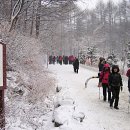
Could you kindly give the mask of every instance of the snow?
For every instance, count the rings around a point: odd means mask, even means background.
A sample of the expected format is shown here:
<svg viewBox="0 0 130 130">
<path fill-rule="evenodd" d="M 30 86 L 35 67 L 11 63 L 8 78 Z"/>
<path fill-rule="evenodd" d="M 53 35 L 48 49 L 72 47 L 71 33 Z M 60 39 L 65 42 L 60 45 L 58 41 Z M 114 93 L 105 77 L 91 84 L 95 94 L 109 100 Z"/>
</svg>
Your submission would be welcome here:
<svg viewBox="0 0 130 130">
<path fill-rule="evenodd" d="M 6 130 L 36 130 L 34 129 L 40 130 L 44 129 L 45 125 L 46 126 L 48 120 L 50 123 L 50 119 L 52 115 L 53 105 L 53 95 L 49 94 L 48 93 L 48 97 L 44 98 L 44 96 L 40 97 L 39 98 L 41 100 L 38 100 L 38 98 L 40 92 L 42 93 L 41 89 L 37 91 L 36 95 L 33 96 L 36 96 L 37 100 L 36 102 L 31 102 L 28 99 L 32 99 L 31 95 L 29 98 L 28 98 L 28 94 L 36 90 L 34 89 L 30 91 L 28 88 L 29 83 L 28 80 L 29 79 L 28 76 L 23 73 L 22 74 L 15 71 L 16 72 L 8 72 L 8 79 L 7 77 L 8 86 L 5 92 L 5 110 L 6 118 L 5 116 L 6 124 Z M 19 93 L 18 94 L 19 90 L 22 90 L 23 94 Z M 42 79 L 42 83 L 46 80 Z M 42 85 L 46 84 L 44 83 L 41 84 L 42 88 L 43 86 Z M 46 78 L 51 79 L 46 75 L 46 76 Z M 46 74 L 46 73 L 44 71 L 44 74 Z M 51 83 L 52 81 L 48 82 Z M 37 83 L 39 83 L 38 80 Z M 47 80 L 46 82 L 47 85 Z M 43 93 L 44 95 L 44 92 Z"/>
<path fill-rule="evenodd" d="M 51 65 L 50 64 L 49 69 L 54 72 L 59 84 L 62 85 L 67 88 L 68 97 L 70 94 L 71 98 L 75 101 L 75 113 L 81 113 L 85 114 L 85 117 L 82 123 L 77 120 L 74 119 L 75 115 L 73 112 L 72 116 L 67 115 L 68 116 L 72 118 L 69 118 L 67 123 L 63 125 L 56 129 L 57 130 L 62 130 L 60 129 L 67 130 L 86 130 L 84 129 L 91 130 L 119 130 L 129 130 L 130 115 L 128 112 L 128 108 L 129 104 L 128 101 L 129 95 L 127 86 L 127 77 L 123 78 L 124 87 L 123 88 L 123 92 L 120 93 L 119 110 L 111 109 L 110 110 L 109 104 L 108 102 L 104 102 L 102 99 L 102 88 L 100 88 L 100 100 L 99 97 L 99 88 L 97 87 L 98 81 L 98 79 L 93 79 L 89 81 L 88 86 L 85 90 L 85 83 L 86 79 L 92 76 L 97 76 L 98 71 L 97 70 L 90 67 L 80 67 L 79 72 L 79 74 L 74 73 L 73 70 L 73 66 L 69 65 Z M 66 116 L 67 112 L 63 113 L 59 112 L 61 117 Z M 62 107 L 66 110 L 67 108 L 63 105 Z M 55 130 L 55 129 L 55 128 L 49 128 L 48 130 L 50 129 Z M 81 114 L 77 114 L 77 118 L 79 115 Z M 67 89 L 63 90 L 61 91 L 67 91 L 65 90 Z"/>
<path fill-rule="evenodd" d="M 53 65 L 49 65 L 48 70 L 53 73 L 49 73 L 58 80 L 55 85 L 57 90 L 57 88 L 60 90 L 50 97 L 46 97 L 43 104 L 40 99 L 34 104 L 29 104 L 25 99 L 26 95 L 28 94 L 28 90 L 22 86 L 21 89 L 25 92 L 22 96 L 14 93 L 11 93 L 13 89 L 19 85 L 18 79 L 15 78 L 18 73 L 12 73 L 8 74 L 10 82 L 9 86 L 12 88 L 8 90 L 7 98 L 5 97 L 7 103 L 6 106 L 6 115 L 7 113 L 6 122 L 7 122 L 6 126 L 6 130 L 64 130 L 129 130 L 130 114 L 128 110 L 129 104 L 129 95 L 127 85 L 127 78 L 123 75 L 123 92 L 120 93 L 119 110 L 110 109 L 108 102 L 104 102 L 102 98 L 102 88 L 100 88 L 100 93 L 99 92 L 99 88 L 97 86 L 98 82 L 98 78 L 92 79 L 88 82 L 87 88 L 85 88 L 85 80 L 92 76 L 97 76 L 98 70 L 99 69 L 95 68 L 81 65 L 80 64 L 79 73 L 74 73 L 72 65 L 61 65 L 57 64 Z M 59 128 L 54 126 L 56 122 L 60 124 Z M 29 81 L 26 75 L 24 75 L 25 81 Z M 99 97 L 99 93 L 100 95 L 100 100 Z M 13 98 L 12 95 L 10 95 L 13 94 Z"/>
</svg>

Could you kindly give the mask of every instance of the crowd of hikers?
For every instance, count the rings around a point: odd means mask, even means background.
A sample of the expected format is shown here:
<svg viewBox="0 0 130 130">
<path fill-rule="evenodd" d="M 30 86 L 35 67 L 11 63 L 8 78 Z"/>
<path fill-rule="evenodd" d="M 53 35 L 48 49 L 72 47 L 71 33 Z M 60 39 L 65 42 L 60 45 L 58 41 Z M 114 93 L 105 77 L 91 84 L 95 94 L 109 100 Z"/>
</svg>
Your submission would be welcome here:
<svg viewBox="0 0 130 130">
<path fill-rule="evenodd" d="M 100 57 L 99 60 L 99 65 L 98 63 L 99 71 L 99 75 L 98 73 L 99 81 L 98 87 L 101 87 L 102 85 L 103 91 L 103 99 L 104 101 L 108 100 L 109 103 L 111 108 L 114 107 L 115 109 L 119 109 L 118 105 L 119 99 L 120 90 L 121 92 L 123 89 L 122 76 L 121 76 L 119 67 L 118 65 L 114 65 L 110 66 L 109 63 L 106 62 L 104 58 Z M 128 89 L 130 93 L 130 70 L 129 68 L 126 74 L 126 75 L 128 78 Z"/>
<path fill-rule="evenodd" d="M 51 56 L 53 55 L 49 56 L 49 64 L 55 64 L 56 63 L 62 65 L 63 64 L 67 65 L 68 64 L 72 64 L 73 66 L 75 74 L 76 73 L 78 73 L 79 67 L 79 62 L 78 58 L 77 58 L 72 55 L 68 56 Z"/>
<path fill-rule="evenodd" d="M 99 59 L 99 63 L 98 65 L 99 71 L 98 75 L 99 81 L 98 87 L 102 87 L 103 89 L 103 100 L 105 101 L 109 100 L 108 101 L 110 104 L 110 108 L 114 107 L 114 108 L 118 110 L 119 109 L 118 105 L 119 101 L 119 97 L 120 91 L 124 90 L 123 89 L 123 86 L 122 77 L 120 73 L 120 70 L 118 65 L 112 65 L 108 63 L 105 59 L 106 58 L 100 57 Z M 63 64 L 67 65 L 68 64 L 72 64 L 75 73 L 78 73 L 79 67 L 79 62 L 78 58 L 77 58 L 72 55 L 70 56 L 49 56 L 49 64 L 54 64 L 56 63 L 61 65 Z M 130 68 L 129 68 L 126 74 L 126 75 L 128 78 L 128 90 L 130 93 Z"/>
<path fill-rule="evenodd" d="M 59 62 L 60 65 L 65 64 L 73 64 L 73 63 L 75 59 L 75 57 L 73 55 L 69 56 L 54 56 L 50 55 L 49 58 L 49 64 L 53 64 L 57 63 L 58 64 Z"/>
</svg>

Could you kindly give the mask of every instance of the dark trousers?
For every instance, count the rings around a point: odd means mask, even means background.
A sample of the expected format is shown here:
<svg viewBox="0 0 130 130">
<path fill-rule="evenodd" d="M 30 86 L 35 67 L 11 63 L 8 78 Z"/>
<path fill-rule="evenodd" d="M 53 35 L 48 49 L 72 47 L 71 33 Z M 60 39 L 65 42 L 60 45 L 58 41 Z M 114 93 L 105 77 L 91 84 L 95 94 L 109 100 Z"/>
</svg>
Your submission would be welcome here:
<svg viewBox="0 0 130 130">
<path fill-rule="evenodd" d="M 130 78 L 129 76 L 128 83 L 128 89 L 130 93 Z"/>
<path fill-rule="evenodd" d="M 62 65 L 62 61 L 59 61 L 59 64 Z"/>
<path fill-rule="evenodd" d="M 106 99 L 107 95 L 107 91 L 108 93 L 108 101 L 112 100 L 111 99 L 111 91 L 109 87 L 108 88 L 108 84 L 102 84 L 103 90 L 103 98 L 105 102 L 107 98 Z"/>
<path fill-rule="evenodd" d="M 74 72 L 77 73 L 78 73 L 78 68 L 74 68 Z"/>
<path fill-rule="evenodd" d="M 119 98 L 120 89 L 119 87 L 116 88 L 119 88 L 119 89 L 112 88 L 112 97 L 110 102 L 110 106 L 113 106 L 113 103 L 115 99 L 114 107 L 115 106 L 116 108 L 118 106 Z"/>
</svg>

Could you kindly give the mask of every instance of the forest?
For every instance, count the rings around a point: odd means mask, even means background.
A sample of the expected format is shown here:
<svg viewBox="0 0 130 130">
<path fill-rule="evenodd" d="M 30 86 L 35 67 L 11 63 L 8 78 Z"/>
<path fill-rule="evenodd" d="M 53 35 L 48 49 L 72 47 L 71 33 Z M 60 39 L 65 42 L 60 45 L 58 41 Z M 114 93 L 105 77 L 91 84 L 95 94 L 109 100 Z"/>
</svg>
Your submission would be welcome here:
<svg viewBox="0 0 130 130">
<path fill-rule="evenodd" d="M 11 114 L 17 109 L 20 110 L 16 105 L 14 109 L 14 104 L 19 101 L 11 100 L 15 98 L 16 91 L 22 90 L 22 93 L 25 93 L 24 101 L 34 105 L 30 109 L 30 110 L 38 106 L 39 106 L 39 101 L 43 102 L 50 93 L 54 90 L 55 82 L 56 82 L 51 73 L 47 71 L 46 67 L 47 67 L 46 63 L 48 55 L 54 55 L 56 56 L 63 55 L 67 56 L 72 55 L 79 58 L 83 64 L 86 59 L 90 58 L 93 66 L 93 64 L 97 65 L 99 57 L 105 57 L 103 58 L 114 57 L 116 62 L 118 61 L 123 63 L 123 69 L 126 65 L 128 56 L 128 44 L 130 41 L 130 2 L 127 0 L 123 0 L 115 4 L 112 0 L 108 0 L 108 2 L 104 3 L 103 0 L 99 0 L 94 8 L 87 7 L 88 1 L 78 0 L 0 0 L 0 38 L 7 46 L 7 78 L 8 82 L 7 87 L 8 88 L 7 93 L 8 100 L 6 100 L 6 117 L 16 118 L 16 116 Z M 78 4 L 78 1 L 87 6 L 83 10 Z M 28 118 L 32 119 L 31 114 L 28 113 Z M 23 115 L 27 115 L 26 110 L 27 109 L 20 107 L 26 111 Z M 6 122 L 9 126 L 10 120 Z M 40 107 L 45 106 L 44 102 Z"/>
</svg>

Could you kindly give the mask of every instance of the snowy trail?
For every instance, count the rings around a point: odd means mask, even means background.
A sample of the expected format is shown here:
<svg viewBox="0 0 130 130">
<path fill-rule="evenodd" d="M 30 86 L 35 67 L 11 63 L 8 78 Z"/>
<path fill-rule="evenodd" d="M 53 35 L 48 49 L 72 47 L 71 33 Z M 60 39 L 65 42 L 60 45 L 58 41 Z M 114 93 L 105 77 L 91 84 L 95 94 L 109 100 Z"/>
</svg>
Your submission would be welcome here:
<svg viewBox="0 0 130 130">
<path fill-rule="evenodd" d="M 89 81 L 88 86 L 85 90 L 85 80 L 90 77 L 92 76 L 96 76 L 97 74 L 98 73 L 94 70 L 89 70 L 86 68 L 80 67 L 79 72 L 79 74 L 74 73 L 72 65 L 49 65 L 49 69 L 55 74 L 58 81 L 58 83 L 65 85 L 68 89 L 72 97 L 76 102 L 76 109 L 78 109 L 80 111 L 84 112 L 86 117 L 83 122 L 78 128 L 77 125 L 75 130 L 130 130 L 130 112 L 128 115 L 128 94 L 127 87 L 124 87 L 123 92 L 121 92 L 120 97 L 119 106 L 120 110 L 110 109 L 109 104 L 108 102 L 103 102 L 102 97 L 102 87 L 101 90 L 101 97 L 99 100 L 99 90 L 97 86 L 98 80 L 99 79 L 93 79 Z M 125 86 L 127 83 L 128 82 L 125 82 Z"/>
</svg>

